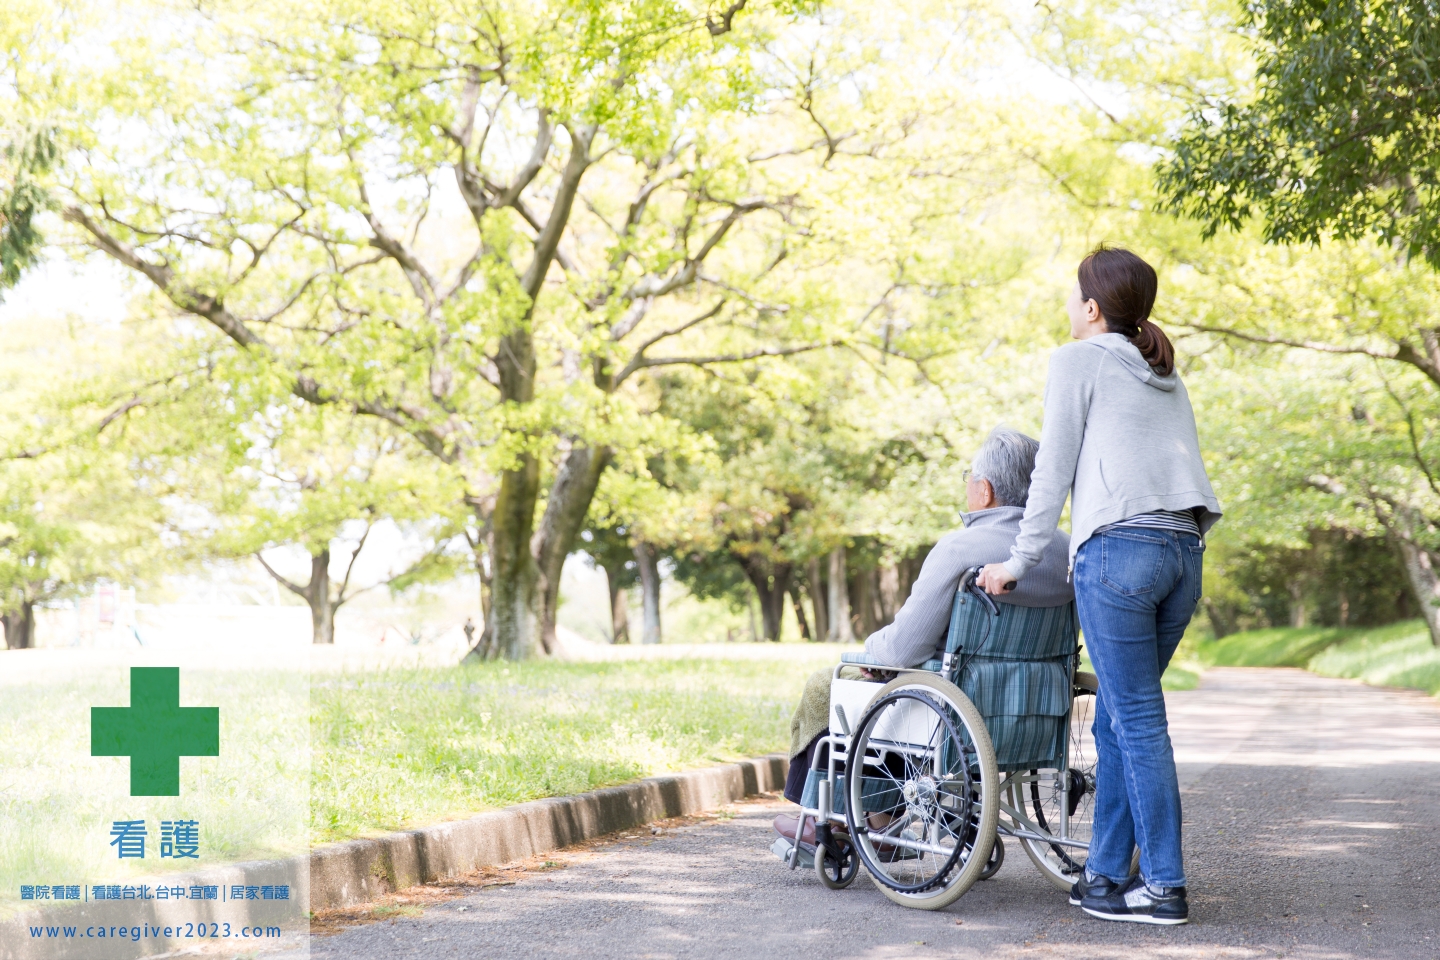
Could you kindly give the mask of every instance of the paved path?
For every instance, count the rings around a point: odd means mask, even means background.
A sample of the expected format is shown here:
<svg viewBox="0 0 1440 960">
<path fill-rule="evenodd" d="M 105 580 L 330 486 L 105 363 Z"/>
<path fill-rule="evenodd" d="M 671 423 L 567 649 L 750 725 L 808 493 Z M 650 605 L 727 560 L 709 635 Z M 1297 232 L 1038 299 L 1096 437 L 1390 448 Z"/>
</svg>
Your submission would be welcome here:
<svg viewBox="0 0 1440 960">
<path fill-rule="evenodd" d="M 1200 690 L 1171 695 L 1171 720 L 1184 789 L 1187 869 L 1191 880 L 1192 924 L 1163 929 L 1090 920 L 1043 881 L 1017 846 L 1010 846 L 1004 870 L 944 911 L 925 913 L 891 905 L 862 877 L 847 891 L 827 892 L 809 872 L 787 872 L 766 849 L 772 838 L 768 821 L 784 804 L 745 804 L 735 819 L 617 842 L 568 866 L 428 908 L 422 914 L 354 928 L 312 941 L 314 958 L 718 958 L 824 957 L 828 959 L 930 957 L 985 958 L 1269 958 L 1433 960 L 1440 957 L 1440 704 L 1421 695 L 1374 689 L 1291 670 L 1225 669 L 1208 673 Z"/>
</svg>

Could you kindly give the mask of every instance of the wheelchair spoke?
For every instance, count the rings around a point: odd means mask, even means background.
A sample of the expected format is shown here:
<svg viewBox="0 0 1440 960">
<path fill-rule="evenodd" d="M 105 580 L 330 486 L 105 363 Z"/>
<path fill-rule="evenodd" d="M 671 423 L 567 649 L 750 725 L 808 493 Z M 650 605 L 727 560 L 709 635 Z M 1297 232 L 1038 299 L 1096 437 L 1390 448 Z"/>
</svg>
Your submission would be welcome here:
<svg viewBox="0 0 1440 960">
<path fill-rule="evenodd" d="M 851 747 L 853 758 L 860 761 L 864 779 L 855 785 L 860 795 L 855 805 L 864 816 L 863 826 L 857 821 L 860 853 L 873 874 L 897 890 L 923 891 L 942 883 L 957 864 L 965 861 L 976 840 L 974 750 L 955 711 L 929 693 L 900 691 L 870 709 Z M 919 738 L 903 741 L 906 731 L 922 732 Z M 885 731 L 883 740 L 870 741 L 877 729 Z"/>
</svg>

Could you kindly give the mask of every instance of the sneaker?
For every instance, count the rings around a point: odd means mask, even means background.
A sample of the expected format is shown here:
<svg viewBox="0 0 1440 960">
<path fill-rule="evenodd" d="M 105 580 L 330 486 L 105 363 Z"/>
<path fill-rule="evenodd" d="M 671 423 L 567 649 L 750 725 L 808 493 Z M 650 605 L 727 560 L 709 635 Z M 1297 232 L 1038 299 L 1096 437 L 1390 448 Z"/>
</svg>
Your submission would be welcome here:
<svg viewBox="0 0 1440 960">
<path fill-rule="evenodd" d="M 1091 878 L 1084 870 L 1072 886 L 1069 896 L 1069 904 L 1073 906 L 1080 906 L 1084 898 L 1089 895 L 1103 898 L 1113 893 L 1120 885 L 1105 877 L 1097 877 Z"/>
<path fill-rule="evenodd" d="M 1098 890 L 1082 898 L 1081 907 L 1088 914 L 1100 919 L 1164 925 L 1176 925 L 1188 922 L 1188 908 L 1185 887 L 1164 888 L 1148 886 L 1138 875 L 1122 888 L 1114 889 L 1106 895 L 1098 895 Z"/>
</svg>

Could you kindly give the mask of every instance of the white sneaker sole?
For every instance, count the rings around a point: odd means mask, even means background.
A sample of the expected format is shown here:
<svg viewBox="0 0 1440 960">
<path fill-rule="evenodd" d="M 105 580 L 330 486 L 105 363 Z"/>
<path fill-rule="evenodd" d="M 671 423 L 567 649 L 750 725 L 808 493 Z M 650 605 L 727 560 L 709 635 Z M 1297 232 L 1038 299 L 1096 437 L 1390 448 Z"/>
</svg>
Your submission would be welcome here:
<svg viewBox="0 0 1440 960">
<path fill-rule="evenodd" d="M 1179 919 L 1163 918 L 1140 914 L 1109 914 L 1082 907 L 1085 913 L 1095 918 L 1110 921 L 1115 921 L 1141 923 L 1153 925 L 1180 925 L 1188 923 L 1188 917 Z"/>
</svg>

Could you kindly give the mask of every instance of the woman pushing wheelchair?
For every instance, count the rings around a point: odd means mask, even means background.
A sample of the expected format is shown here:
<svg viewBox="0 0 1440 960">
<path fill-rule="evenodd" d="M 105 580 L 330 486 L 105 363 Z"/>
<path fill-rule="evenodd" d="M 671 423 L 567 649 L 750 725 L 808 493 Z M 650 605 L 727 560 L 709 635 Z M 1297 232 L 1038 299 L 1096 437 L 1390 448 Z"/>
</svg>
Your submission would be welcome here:
<svg viewBox="0 0 1440 960">
<path fill-rule="evenodd" d="M 978 580 L 989 593 L 1001 596 L 1033 574 L 1045 560 L 1067 495 L 1071 496 L 1071 569 L 1084 642 L 1099 679 L 1094 734 L 1099 759 L 1092 836 L 1084 871 L 1072 889 L 1071 902 L 1097 918 L 1168 925 L 1188 922 L 1186 879 L 1182 861 L 1180 796 L 1160 679 L 1189 623 L 1202 592 L 1203 535 L 1222 515 L 1201 458 L 1195 421 L 1187 392 L 1174 368 L 1173 345 L 1149 318 L 1159 286 L 1154 268 L 1128 250 L 1101 247 L 1083 260 L 1067 304 L 1074 342 L 1058 348 L 1051 357 L 1045 397 L 1043 434 L 1019 532 L 1007 562 L 987 564 Z M 1134 846 L 1141 850 L 1139 875 L 1129 875 Z"/>
<path fill-rule="evenodd" d="M 921 909 L 941 909 L 1001 867 L 1005 837 L 1014 838 L 1045 877 L 1093 917 L 1174 925 L 1188 920 L 1180 837 L 1180 800 L 1159 680 L 1200 599 L 1204 533 L 1221 515 L 1201 460 L 1193 414 L 1166 336 L 1148 319 L 1158 288 L 1154 270 L 1130 251 L 1101 248 L 1083 260 L 1067 306 L 1074 342 L 1051 356 L 1041 442 L 1004 428 L 994 430 L 976 456 L 968 482 L 966 527 L 937 544 L 894 624 L 868 637 L 864 653 L 844 653 L 841 666 L 811 677 L 792 725 L 791 772 L 785 795 L 800 804 L 799 817 L 777 818 L 775 851 L 794 869 L 806 847 L 825 886 L 848 886 L 862 862 L 875 885 L 894 902 Z M 1078 671 L 1080 627 L 1099 677 Z M 1056 527 L 1067 496 L 1073 497 L 1069 538 Z"/>
</svg>

